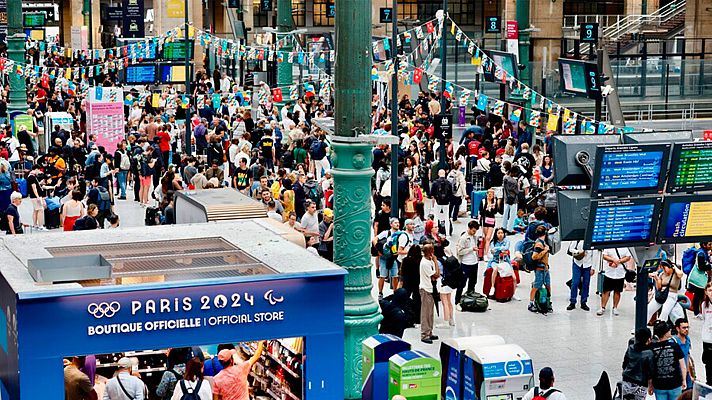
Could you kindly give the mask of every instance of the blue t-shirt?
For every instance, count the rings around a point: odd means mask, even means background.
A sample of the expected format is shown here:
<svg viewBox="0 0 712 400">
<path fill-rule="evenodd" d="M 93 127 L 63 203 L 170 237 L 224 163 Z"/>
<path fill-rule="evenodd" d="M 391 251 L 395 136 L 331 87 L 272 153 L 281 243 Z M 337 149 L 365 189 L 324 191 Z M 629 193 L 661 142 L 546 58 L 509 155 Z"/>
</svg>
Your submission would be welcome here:
<svg viewBox="0 0 712 400">
<path fill-rule="evenodd" d="M 672 336 L 675 341 L 680 347 L 683 353 L 686 365 L 688 361 L 691 349 L 691 341 L 689 337 L 687 339 L 685 343 L 683 344 L 681 340 L 678 336 Z"/>
</svg>

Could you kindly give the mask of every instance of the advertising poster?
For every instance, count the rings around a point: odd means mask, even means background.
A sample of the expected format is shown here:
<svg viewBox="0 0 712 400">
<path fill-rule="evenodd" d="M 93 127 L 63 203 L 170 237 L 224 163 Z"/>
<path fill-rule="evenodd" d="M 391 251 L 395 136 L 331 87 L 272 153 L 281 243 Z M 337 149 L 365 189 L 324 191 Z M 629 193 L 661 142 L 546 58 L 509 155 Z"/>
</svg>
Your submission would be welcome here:
<svg viewBox="0 0 712 400">
<path fill-rule="evenodd" d="M 88 134 L 96 134 L 97 138 L 96 142 L 97 146 L 103 146 L 107 152 L 113 153 L 116 149 L 117 145 L 123 137 L 125 128 L 124 127 L 123 94 L 120 88 L 104 88 L 98 87 L 91 89 L 88 97 L 87 112 L 87 126 Z"/>
<path fill-rule="evenodd" d="M 519 51 L 518 40 L 519 40 L 518 33 L 518 21 L 506 21 L 507 52 L 513 54 L 518 59 L 519 55 Z"/>
</svg>

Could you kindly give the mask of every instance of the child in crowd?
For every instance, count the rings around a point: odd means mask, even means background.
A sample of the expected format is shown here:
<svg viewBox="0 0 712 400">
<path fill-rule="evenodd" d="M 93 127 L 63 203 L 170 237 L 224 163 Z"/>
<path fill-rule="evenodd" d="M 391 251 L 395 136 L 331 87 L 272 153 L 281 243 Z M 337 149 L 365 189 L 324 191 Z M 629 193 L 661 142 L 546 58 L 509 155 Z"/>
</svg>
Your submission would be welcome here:
<svg viewBox="0 0 712 400">
<path fill-rule="evenodd" d="M 528 219 L 523 209 L 519 209 L 517 212 L 517 218 L 515 218 L 513 226 L 513 231 L 516 233 L 522 233 L 526 232 L 528 224 Z"/>
</svg>

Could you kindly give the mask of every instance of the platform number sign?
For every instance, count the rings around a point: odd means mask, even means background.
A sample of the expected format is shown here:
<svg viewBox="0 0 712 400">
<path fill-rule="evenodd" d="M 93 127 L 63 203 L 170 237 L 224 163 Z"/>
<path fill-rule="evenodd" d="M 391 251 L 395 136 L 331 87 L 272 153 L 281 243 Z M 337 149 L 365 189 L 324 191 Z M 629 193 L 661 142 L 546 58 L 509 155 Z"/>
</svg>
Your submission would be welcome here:
<svg viewBox="0 0 712 400">
<path fill-rule="evenodd" d="M 228 8 L 238 8 L 240 7 L 239 0 L 228 0 Z"/>
<path fill-rule="evenodd" d="M 452 115 L 446 114 L 437 114 L 434 119 L 434 136 L 439 139 L 443 137 L 447 139 L 452 137 L 452 129 L 453 119 Z"/>
<path fill-rule="evenodd" d="M 600 86 L 601 86 L 600 77 L 597 64 L 595 63 L 585 63 L 586 87 L 587 97 L 591 99 L 600 99 L 602 94 Z"/>
<path fill-rule="evenodd" d="M 330 18 L 334 18 L 335 16 L 335 3 L 332 1 L 331 1 L 327 3 L 327 17 Z"/>
<path fill-rule="evenodd" d="M 392 23 L 393 21 L 393 9 L 391 8 L 380 8 L 380 23 Z"/>
<path fill-rule="evenodd" d="M 584 23 L 580 25 L 580 41 L 583 43 L 595 43 L 598 41 L 599 25 L 598 23 Z"/>
<path fill-rule="evenodd" d="M 487 16 L 486 19 L 485 33 L 500 33 L 501 31 L 501 17 L 497 16 Z"/>
<path fill-rule="evenodd" d="M 265 12 L 272 11 L 272 1 L 270 0 L 260 0 L 260 11 Z"/>
</svg>

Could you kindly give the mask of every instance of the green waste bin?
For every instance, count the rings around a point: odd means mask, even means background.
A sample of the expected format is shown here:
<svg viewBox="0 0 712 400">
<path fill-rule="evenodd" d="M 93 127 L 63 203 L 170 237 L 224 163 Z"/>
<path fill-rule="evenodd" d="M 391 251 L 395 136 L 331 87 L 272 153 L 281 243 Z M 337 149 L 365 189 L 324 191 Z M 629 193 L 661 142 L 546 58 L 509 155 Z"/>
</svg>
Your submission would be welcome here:
<svg viewBox="0 0 712 400">
<path fill-rule="evenodd" d="M 389 360 L 389 399 L 396 395 L 401 395 L 405 397 L 409 400 L 441 400 L 441 375 L 442 373 L 441 362 L 422 352 L 409 350 L 393 355 Z"/>
</svg>

